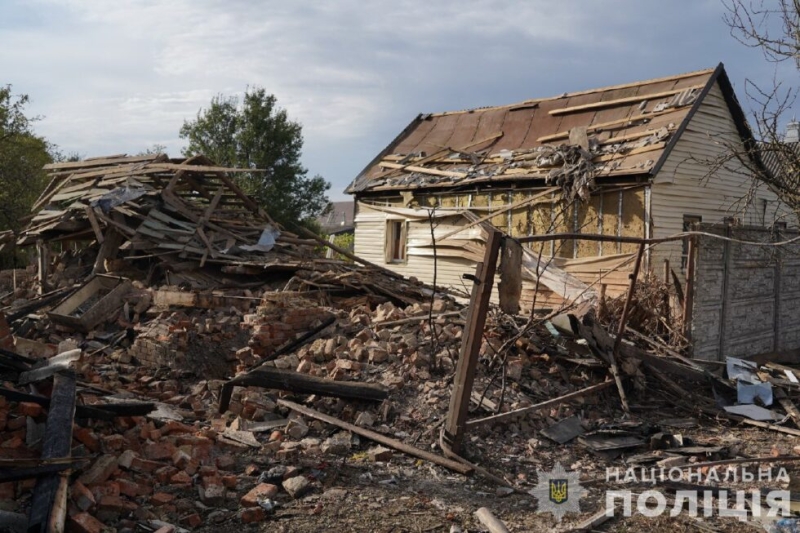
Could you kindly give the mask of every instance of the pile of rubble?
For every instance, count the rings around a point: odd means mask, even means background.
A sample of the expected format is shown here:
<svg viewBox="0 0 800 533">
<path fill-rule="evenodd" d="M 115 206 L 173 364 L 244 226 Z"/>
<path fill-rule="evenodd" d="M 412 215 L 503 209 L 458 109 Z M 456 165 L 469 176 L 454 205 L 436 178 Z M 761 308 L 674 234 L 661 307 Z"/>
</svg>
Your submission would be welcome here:
<svg viewBox="0 0 800 533">
<path fill-rule="evenodd" d="M 623 300 L 580 305 L 544 316 L 516 317 L 492 308 L 482 335 L 461 456 L 449 453 L 440 436 L 452 412 L 453 381 L 459 381 L 459 362 L 474 307 L 439 291 L 373 266 L 320 259 L 274 259 L 268 272 L 253 273 L 251 261 L 189 252 L 143 258 L 122 249 L 113 273 L 93 273 L 104 248 L 86 210 L 62 205 L 68 212 L 46 231 L 90 231 L 97 239 L 86 248 L 45 255 L 38 268 L 0 273 L 4 291 L 0 340 L 0 520 L 37 530 L 64 523 L 72 532 L 217 530 L 270 521 L 288 531 L 319 531 L 317 524 L 301 530 L 303 520 L 334 520 L 329 530 L 371 530 L 360 514 L 398 505 L 398 514 L 426 516 L 416 530 L 476 527 L 468 508 L 494 494 L 506 520 L 530 531 L 553 525 L 520 515 L 530 508 L 535 476 L 559 463 L 578 471 L 597 498 L 604 468 L 648 465 L 679 467 L 793 454 L 791 444 L 773 436 L 800 436 L 800 415 L 792 400 L 800 391 L 794 368 L 773 361 L 730 361 L 728 367 L 686 359 L 679 351 L 684 340 L 649 309 L 675 296 L 668 288 L 639 287 L 623 341 L 612 335 L 627 318 Z M 114 171 L 150 175 L 155 185 L 166 171 L 183 172 L 189 163 L 169 163 L 157 158 Z M 143 215 L 141 198 L 161 194 L 154 190 L 111 208 Z M 707 417 L 731 423 L 724 432 L 702 427 Z M 742 428 L 766 430 L 745 439 L 731 435 Z M 407 485 L 406 496 L 389 498 L 385 492 Z M 371 489 L 380 502 L 358 507 Z M 79 184 L 53 186 L 66 196 Z M 127 243 L 141 242 L 140 225 Z M 353 514 L 344 513 L 343 501 L 352 502 Z M 89 230 L 76 228 L 85 214 Z M 455 493 L 470 505 L 453 504 Z M 602 500 L 588 511 L 604 511 Z M 607 378 L 617 368 L 619 383 Z M 628 404 L 615 398 L 626 392 Z"/>
</svg>

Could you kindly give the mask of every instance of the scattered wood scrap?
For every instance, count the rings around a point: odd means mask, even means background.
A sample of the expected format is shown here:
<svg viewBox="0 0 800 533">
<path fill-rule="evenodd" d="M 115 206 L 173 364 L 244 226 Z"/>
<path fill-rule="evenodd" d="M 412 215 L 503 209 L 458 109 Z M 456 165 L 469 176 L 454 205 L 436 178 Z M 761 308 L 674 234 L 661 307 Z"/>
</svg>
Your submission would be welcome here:
<svg viewBox="0 0 800 533">
<path fill-rule="evenodd" d="M 468 475 L 474 470 L 460 462 L 448 459 L 404 443 L 371 430 L 350 424 L 307 407 L 282 399 L 277 403 L 310 418 L 316 419 L 341 428 L 379 443 L 397 450 L 444 467 L 461 474 Z"/>
<path fill-rule="evenodd" d="M 374 401 L 382 401 L 388 397 L 388 391 L 384 386 L 377 384 L 340 382 L 299 373 L 294 371 L 267 367 L 260 367 L 246 374 L 241 375 L 227 382 L 223 387 L 220 397 L 220 414 L 227 411 L 234 386 L 255 386 L 272 389 L 284 390 L 297 393 L 314 394 L 344 398 Z"/>
</svg>

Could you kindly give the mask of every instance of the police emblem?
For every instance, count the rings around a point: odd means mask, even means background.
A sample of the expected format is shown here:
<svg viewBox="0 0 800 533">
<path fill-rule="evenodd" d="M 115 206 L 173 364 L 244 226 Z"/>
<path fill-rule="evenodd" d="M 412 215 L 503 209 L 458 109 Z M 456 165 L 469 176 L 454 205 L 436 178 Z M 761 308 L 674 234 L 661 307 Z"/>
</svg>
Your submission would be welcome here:
<svg viewBox="0 0 800 533">
<path fill-rule="evenodd" d="M 567 501 L 569 496 L 568 490 L 569 484 L 569 479 L 550 479 L 549 482 L 550 493 L 549 500 L 556 504 L 561 504 Z"/>
<path fill-rule="evenodd" d="M 552 471 L 548 472 L 537 470 L 537 484 L 529 493 L 538 499 L 538 512 L 551 512 L 559 523 L 566 513 L 580 513 L 579 501 L 587 492 L 579 483 L 580 476 L 579 472 L 567 472 L 560 463 L 556 463 Z"/>
</svg>

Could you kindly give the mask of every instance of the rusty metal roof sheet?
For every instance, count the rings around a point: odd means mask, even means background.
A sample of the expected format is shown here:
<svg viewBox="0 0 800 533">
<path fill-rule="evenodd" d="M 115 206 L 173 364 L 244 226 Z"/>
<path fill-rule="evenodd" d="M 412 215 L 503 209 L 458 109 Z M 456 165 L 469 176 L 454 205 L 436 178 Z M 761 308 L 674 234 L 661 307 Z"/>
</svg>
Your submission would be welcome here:
<svg viewBox="0 0 800 533">
<path fill-rule="evenodd" d="M 420 115 L 364 169 L 348 188 L 347 192 L 394 190 L 458 186 L 483 183 L 547 178 L 558 163 L 558 156 L 553 156 L 555 147 L 580 146 L 596 177 L 650 174 L 656 170 L 702 99 L 721 74 L 730 88 L 721 63 L 717 68 L 698 71 L 662 78 L 520 102 L 511 105 Z"/>
</svg>

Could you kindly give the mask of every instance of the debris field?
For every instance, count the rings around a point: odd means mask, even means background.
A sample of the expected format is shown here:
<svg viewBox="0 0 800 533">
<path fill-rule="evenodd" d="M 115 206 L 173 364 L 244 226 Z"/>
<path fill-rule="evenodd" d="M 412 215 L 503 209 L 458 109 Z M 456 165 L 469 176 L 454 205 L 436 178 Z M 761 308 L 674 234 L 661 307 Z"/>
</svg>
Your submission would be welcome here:
<svg viewBox="0 0 800 533">
<path fill-rule="evenodd" d="M 582 303 L 549 312 L 510 315 L 486 299 L 481 331 L 469 330 L 482 310 L 475 300 L 399 276 L 337 249 L 352 260 L 324 259 L 324 239 L 285 231 L 234 186 L 226 170 L 203 158 L 180 160 L 149 156 L 105 158 L 52 165 L 53 181 L 34 207 L 33 218 L 16 245 L 36 245 L 38 264 L 0 273 L 0 523 L 10 531 L 155 532 L 270 530 L 275 531 L 408 531 L 673 530 L 675 524 L 636 516 L 603 521 L 608 468 L 736 468 L 749 461 L 763 468 L 794 470 L 800 414 L 794 403 L 800 388 L 791 353 L 749 361 L 729 358 L 726 364 L 686 359 L 679 315 L 668 311 L 683 297 L 675 285 L 645 274 L 626 297 Z M 559 464 L 579 476 L 586 491 L 580 511 L 557 522 L 550 514 L 537 513 L 536 478 Z M 741 525 L 733 518 L 676 518 L 686 530 L 735 531 Z M 458 389 L 466 399 L 456 440 L 448 441 Z M 461 356 L 475 348 L 474 382 L 463 378 Z M 669 481 L 656 487 L 671 498 L 684 482 Z M 740 480 L 713 489 L 766 488 Z M 641 492 L 652 484 L 625 486 Z"/>
</svg>

